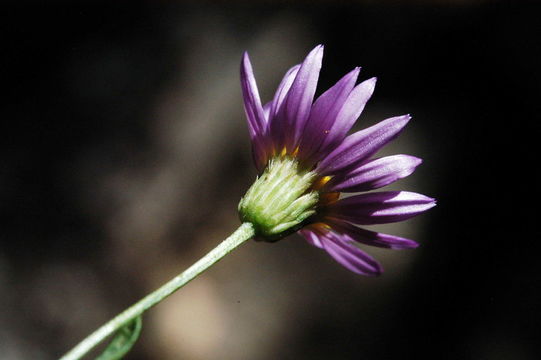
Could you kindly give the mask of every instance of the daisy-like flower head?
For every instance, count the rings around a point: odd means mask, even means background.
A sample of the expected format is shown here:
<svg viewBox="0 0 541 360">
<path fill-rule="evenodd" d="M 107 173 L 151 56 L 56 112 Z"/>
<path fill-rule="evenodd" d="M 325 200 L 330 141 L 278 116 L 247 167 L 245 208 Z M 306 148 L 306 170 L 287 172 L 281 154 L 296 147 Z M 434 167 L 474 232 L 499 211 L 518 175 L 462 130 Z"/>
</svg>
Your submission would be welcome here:
<svg viewBox="0 0 541 360">
<path fill-rule="evenodd" d="M 326 251 L 336 260 L 351 271 L 365 275 L 378 275 L 383 270 L 377 262 L 354 244 L 358 243 L 393 249 L 415 248 L 418 244 L 412 240 L 368 230 L 356 226 L 388 223 L 402 221 L 422 213 L 435 205 L 435 200 L 417 193 L 402 191 L 364 193 L 342 198 L 341 193 L 359 193 L 383 187 L 411 174 L 422 160 L 408 155 L 396 155 L 372 159 L 373 155 L 387 143 L 397 137 L 410 119 L 409 115 L 393 117 L 350 135 L 346 135 L 359 116 L 374 90 L 376 79 L 372 78 L 356 84 L 360 69 L 356 68 L 344 76 L 333 86 L 313 101 L 322 61 L 323 46 L 319 45 L 310 52 L 303 62 L 287 71 L 272 100 L 262 106 L 248 54 L 244 54 L 241 64 L 241 84 L 255 164 L 260 175 L 239 203 L 239 213 L 242 221 L 252 222 L 260 240 L 275 241 L 296 231 L 311 244 Z"/>
</svg>

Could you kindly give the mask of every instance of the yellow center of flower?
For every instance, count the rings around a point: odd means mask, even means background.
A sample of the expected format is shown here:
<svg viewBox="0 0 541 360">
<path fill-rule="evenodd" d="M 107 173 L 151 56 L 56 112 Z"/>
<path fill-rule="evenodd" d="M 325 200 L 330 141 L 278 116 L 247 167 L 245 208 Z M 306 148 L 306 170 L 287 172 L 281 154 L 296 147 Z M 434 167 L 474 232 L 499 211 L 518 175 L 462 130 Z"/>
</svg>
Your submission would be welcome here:
<svg viewBox="0 0 541 360">
<path fill-rule="evenodd" d="M 330 176 L 325 176 L 318 179 L 315 182 L 312 187 L 315 190 L 319 190 L 324 187 L 325 184 L 329 182 L 332 177 Z"/>
</svg>

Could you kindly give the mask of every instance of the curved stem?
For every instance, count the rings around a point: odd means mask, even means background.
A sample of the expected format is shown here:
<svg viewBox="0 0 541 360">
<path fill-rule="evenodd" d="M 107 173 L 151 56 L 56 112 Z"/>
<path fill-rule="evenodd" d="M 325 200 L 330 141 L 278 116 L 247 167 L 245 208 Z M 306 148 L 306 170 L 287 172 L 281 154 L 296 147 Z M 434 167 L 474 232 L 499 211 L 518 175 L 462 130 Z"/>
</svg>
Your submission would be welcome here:
<svg viewBox="0 0 541 360">
<path fill-rule="evenodd" d="M 150 308 L 154 306 L 185 285 L 241 244 L 255 236 L 255 231 L 252 223 L 243 223 L 235 232 L 216 247 L 186 270 L 115 317 L 87 337 L 71 350 L 63 356 L 60 360 L 76 360 L 81 358 L 110 335 L 118 330 Z"/>
</svg>

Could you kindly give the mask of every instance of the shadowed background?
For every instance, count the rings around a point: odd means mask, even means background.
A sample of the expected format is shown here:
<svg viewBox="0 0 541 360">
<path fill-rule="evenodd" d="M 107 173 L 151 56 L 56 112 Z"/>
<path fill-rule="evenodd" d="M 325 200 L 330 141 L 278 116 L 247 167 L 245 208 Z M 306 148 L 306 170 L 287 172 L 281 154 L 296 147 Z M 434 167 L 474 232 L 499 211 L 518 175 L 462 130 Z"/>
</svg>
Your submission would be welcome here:
<svg viewBox="0 0 541 360">
<path fill-rule="evenodd" d="M 440 359 L 536 359 L 540 351 L 535 331 L 540 326 L 540 284 L 534 248 L 540 233 L 533 225 L 538 178 L 532 174 L 540 159 L 530 147 L 539 131 L 538 99 L 540 94 L 538 5 L 532 2 L 422 1 L 401 5 L 396 2 L 203 2 L 199 3 L 147 2 L 102 3 L 12 3 L 4 7 L 2 71 L 4 94 L 0 186 L 2 225 L 0 255 L 0 352 L 2 359 L 55 359 L 105 321 L 194 262 L 238 227 L 236 204 L 255 178 L 240 91 L 238 69 L 242 51 L 249 50 L 263 100 L 269 99 L 284 73 L 318 43 L 326 44 L 318 95 L 355 66 L 362 66 L 360 79 L 379 76 L 375 93 L 354 129 L 364 128 L 390 116 L 410 113 L 414 116 L 403 135 L 379 154 L 407 153 L 425 159 L 414 175 L 389 188 L 417 191 L 438 198 L 438 206 L 418 218 L 379 229 L 419 241 L 422 247 L 409 251 L 367 250 L 381 261 L 386 271 L 381 278 L 365 278 L 349 272 L 296 235 L 274 244 L 249 242 L 188 286 L 145 315 L 142 337 L 126 359 L 417 359 L 426 355 Z"/>
</svg>

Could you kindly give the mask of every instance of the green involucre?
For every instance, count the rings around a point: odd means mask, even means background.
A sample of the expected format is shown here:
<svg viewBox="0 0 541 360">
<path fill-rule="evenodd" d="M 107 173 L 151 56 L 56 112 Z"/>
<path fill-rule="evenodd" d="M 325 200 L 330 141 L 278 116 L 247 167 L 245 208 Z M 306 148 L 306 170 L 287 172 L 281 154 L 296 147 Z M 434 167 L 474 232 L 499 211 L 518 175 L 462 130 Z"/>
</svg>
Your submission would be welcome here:
<svg viewBox="0 0 541 360">
<path fill-rule="evenodd" d="M 270 241 L 277 240 L 295 230 L 302 222 L 315 213 L 315 208 L 319 198 L 318 192 L 310 189 L 317 177 L 315 172 L 302 169 L 297 160 L 288 156 L 272 158 L 262 175 L 257 178 L 240 202 L 238 207 L 241 221 L 253 223 L 258 236 Z"/>
</svg>

